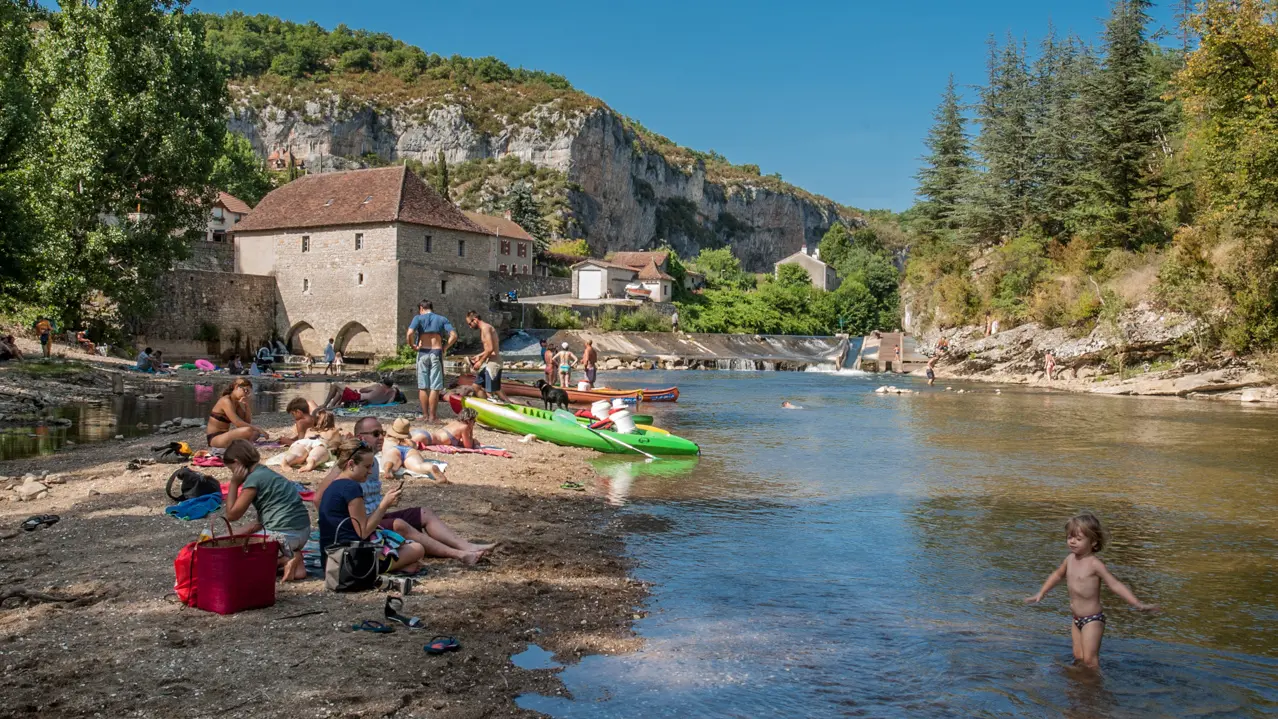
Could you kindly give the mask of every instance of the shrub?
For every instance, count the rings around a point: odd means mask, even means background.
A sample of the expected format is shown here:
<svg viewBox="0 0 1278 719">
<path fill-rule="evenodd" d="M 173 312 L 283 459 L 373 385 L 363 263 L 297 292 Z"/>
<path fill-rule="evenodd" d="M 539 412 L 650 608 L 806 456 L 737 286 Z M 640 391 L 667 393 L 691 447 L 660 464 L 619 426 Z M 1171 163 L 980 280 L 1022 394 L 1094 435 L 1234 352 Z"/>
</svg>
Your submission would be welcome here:
<svg viewBox="0 0 1278 719">
<path fill-rule="evenodd" d="M 562 330 L 581 329 L 583 325 L 580 314 L 567 307 L 557 306 L 548 307 L 539 305 L 537 312 L 537 317 L 539 328 L 544 329 L 557 329 Z"/>
<path fill-rule="evenodd" d="M 411 345 L 406 344 L 398 347 L 397 354 L 391 357 L 384 358 L 378 364 L 376 369 L 380 372 L 391 371 L 415 366 L 417 352 Z"/>
<path fill-rule="evenodd" d="M 548 251 L 554 254 L 579 257 L 590 257 L 590 247 L 585 239 L 578 239 L 576 240 L 562 240 L 553 242 L 549 244 Z"/>
<path fill-rule="evenodd" d="M 671 327 L 669 318 L 650 306 L 646 305 L 633 312 L 620 312 L 614 307 L 607 307 L 597 321 L 598 328 L 604 331 L 654 332 L 670 331 Z"/>
</svg>

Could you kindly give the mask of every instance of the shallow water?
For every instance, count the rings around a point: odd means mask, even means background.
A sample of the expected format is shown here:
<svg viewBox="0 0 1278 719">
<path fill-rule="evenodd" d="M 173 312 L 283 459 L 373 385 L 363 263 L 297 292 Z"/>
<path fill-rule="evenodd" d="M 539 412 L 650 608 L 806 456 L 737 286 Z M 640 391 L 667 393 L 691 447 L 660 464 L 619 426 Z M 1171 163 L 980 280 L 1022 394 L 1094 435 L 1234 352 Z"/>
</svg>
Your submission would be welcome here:
<svg viewBox="0 0 1278 719">
<path fill-rule="evenodd" d="M 607 477 L 595 491 L 626 507 L 622 519 L 639 578 L 654 583 L 649 616 L 635 624 L 646 646 L 630 656 L 589 657 L 561 674 L 574 699 L 525 695 L 518 703 L 559 717 L 712 716 L 1262 716 L 1278 714 L 1278 412 L 1205 402 L 1070 395 L 971 385 L 963 396 L 904 379 L 893 383 L 920 389 L 919 395 L 874 395 L 884 378 L 813 373 L 652 373 L 608 379 L 659 386 L 678 383 L 684 395 L 678 406 L 656 409 L 657 422 L 702 444 L 703 458 L 645 463 L 601 459 L 596 465 Z M 1066 555 L 1062 524 L 1081 509 L 1098 513 L 1112 539 L 1100 557 L 1143 600 L 1164 606 L 1162 614 L 1139 615 L 1106 590 L 1107 627 L 1099 674 L 1071 667 L 1066 590 L 1059 585 L 1039 607 L 1023 603 Z M 783 398 L 807 407 L 802 412 L 777 409 Z"/>
</svg>

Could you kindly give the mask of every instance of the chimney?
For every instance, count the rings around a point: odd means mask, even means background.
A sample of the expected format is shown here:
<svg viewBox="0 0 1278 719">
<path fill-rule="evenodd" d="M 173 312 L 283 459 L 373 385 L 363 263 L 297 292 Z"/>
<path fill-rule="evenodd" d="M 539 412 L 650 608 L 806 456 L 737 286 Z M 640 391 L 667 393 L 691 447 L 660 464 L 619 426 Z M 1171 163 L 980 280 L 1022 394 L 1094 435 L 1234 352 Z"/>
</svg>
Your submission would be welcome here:
<svg viewBox="0 0 1278 719">
<path fill-rule="evenodd" d="M 506 220 L 511 221 L 512 221 L 512 212 L 509 208 L 504 211 L 504 216 Z"/>
</svg>

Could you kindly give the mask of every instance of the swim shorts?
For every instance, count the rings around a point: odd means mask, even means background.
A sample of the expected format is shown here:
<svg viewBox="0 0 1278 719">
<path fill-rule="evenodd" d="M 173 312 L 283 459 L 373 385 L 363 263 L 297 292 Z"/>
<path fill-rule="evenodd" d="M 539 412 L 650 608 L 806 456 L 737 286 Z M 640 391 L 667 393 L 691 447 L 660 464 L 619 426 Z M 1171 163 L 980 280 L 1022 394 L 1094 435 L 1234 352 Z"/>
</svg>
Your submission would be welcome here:
<svg viewBox="0 0 1278 719">
<path fill-rule="evenodd" d="M 934 379 L 935 375 L 933 370 L 929 368 L 928 370 L 927 368 L 926 375 L 927 379 Z"/>
<path fill-rule="evenodd" d="M 586 367 L 585 370 L 585 376 L 587 381 L 593 386 L 596 381 L 597 371 L 597 367 Z"/>
<path fill-rule="evenodd" d="M 444 387 L 443 360 L 441 350 L 431 350 L 418 353 L 416 367 L 417 386 L 419 390 L 429 390 L 442 391 Z"/>
<path fill-rule="evenodd" d="M 476 378 L 475 383 L 481 385 L 485 391 L 489 393 L 501 391 L 502 366 L 496 362 L 487 362 L 479 373 Z"/>
<path fill-rule="evenodd" d="M 342 391 L 341 400 L 342 403 L 353 403 L 361 401 L 361 396 L 359 392 L 348 387 L 344 387 Z"/>
</svg>

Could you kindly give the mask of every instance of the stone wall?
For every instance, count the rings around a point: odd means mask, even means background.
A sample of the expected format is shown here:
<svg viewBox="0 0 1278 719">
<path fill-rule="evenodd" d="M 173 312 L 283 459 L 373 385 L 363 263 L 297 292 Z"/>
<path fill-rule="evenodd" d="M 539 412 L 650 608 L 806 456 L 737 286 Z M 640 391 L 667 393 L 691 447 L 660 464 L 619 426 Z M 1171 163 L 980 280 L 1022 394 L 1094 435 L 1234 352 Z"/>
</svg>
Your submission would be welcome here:
<svg viewBox="0 0 1278 719">
<path fill-rule="evenodd" d="M 168 360 L 227 355 L 237 351 L 246 356 L 275 333 L 277 299 L 275 278 L 202 270 L 174 270 L 161 278 L 159 292 L 162 299 L 154 316 L 140 325 L 135 342 L 139 347 L 148 346 L 163 350 Z M 217 328 L 220 340 L 215 343 L 195 339 L 205 322 Z"/>
<path fill-rule="evenodd" d="M 213 242 L 201 240 L 197 240 L 186 243 L 190 254 L 188 258 L 175 264 L 175 269 L 184 270 L 195 270 L 221 272 L 235 272 L 235 246 L 230 242 Z"/>
<path fill-rule="evenodd" d="M 530 275 L 513 275 L 490 272 L 489 277 L 490 294 L 504 296 L 507 291 L 515 290 L 519 297 L 533 297 L 549 295 L 568 294 L 572 292 L 572 278 Z"/>
</svg>

